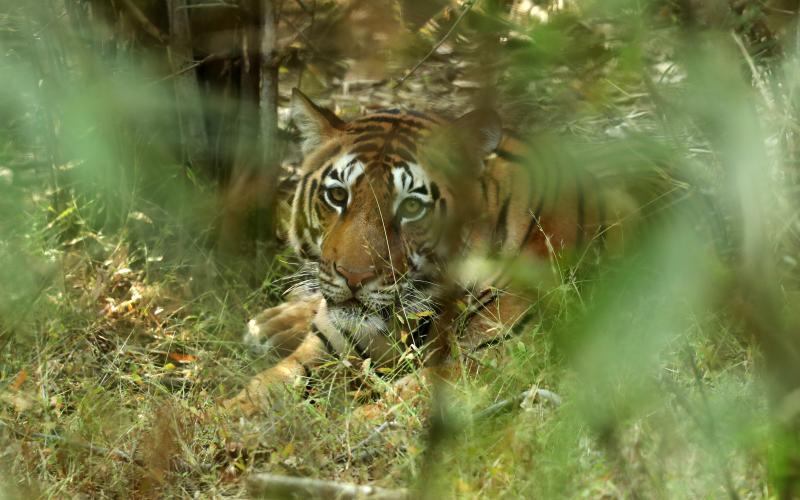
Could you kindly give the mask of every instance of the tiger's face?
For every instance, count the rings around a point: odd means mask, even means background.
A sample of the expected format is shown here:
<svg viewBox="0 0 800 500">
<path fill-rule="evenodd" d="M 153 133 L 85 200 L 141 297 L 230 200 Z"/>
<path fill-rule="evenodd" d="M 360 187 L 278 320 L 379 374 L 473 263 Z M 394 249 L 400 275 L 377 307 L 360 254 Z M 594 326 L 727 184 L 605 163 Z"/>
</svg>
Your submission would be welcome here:
<svg viewBox="0 0 800 500">
<path fill-rule="evenodd" d="M 428 148 L 430 138 L 451 125 L 423 114 L 393 110 L 376 113 L 345 123 L 296 92 L 294 98 L 295 119 L 304 136 L 305 159 L 292 208 L 289 239 L 303 257 L 313 263 L 309 279 L 325 298 L 330 319 L 339 328 L 353 329 L 366 324 L 382 330 L 393 312 L 417 314 L 431 309 L 441 261 L 454 249 L 445 237 L 454 207 L 471 195 L 458 191 L 448 168 L 437 168 Z M 474 165 L 462 168 L 462 176 L 474 170 Z M 489 141 L 499 141 L 499 131 Z"/>
</svg>

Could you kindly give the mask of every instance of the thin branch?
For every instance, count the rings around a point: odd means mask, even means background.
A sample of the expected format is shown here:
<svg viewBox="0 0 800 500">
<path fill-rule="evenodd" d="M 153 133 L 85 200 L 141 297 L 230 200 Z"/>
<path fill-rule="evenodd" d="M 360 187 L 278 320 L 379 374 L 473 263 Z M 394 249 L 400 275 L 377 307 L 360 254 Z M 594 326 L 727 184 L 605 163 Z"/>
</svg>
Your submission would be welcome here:
<svg viewBox="0 0 800 500">
<path fill-rule="evenodd" d="M 406 490 L 391 490 L 371 486 L 337 482 L 310 478 L 285 476 L 265 473 L 251 475 L 247 481 L 248 492 L 251 496 L 261 498 L 265 497 L 276 498 L 334 498 L 345 500 L 366 498 L 386 500 L 404 500 L 410 498 Z"/>
<path fill-rule="evenodd" d="M 740 37 L 734 32 L 730 32 L 733 39 L 740 51 L 751 72 L 754 83 L 761 96 L 770 112 L 776 112 L 774 100 L 769 91 L 760 71 L 757 67 L 754 61 Z"/>
<path fill-rule="evenodd" d="M 205 3 L 185 5 L 178 7 L 179 10 L 196 9 L 226 8 L 231 9 L 237 10 L 241 9 L 241 6 L 236 4 L 231 4 L 224 2 L 217 2 L 213 3 Z"/>
<path fill-rule="evenodd" d="M 182 75 L 195 69 L 203 65 L 208 62 L 226 59 L 232 56 L 230 53 L 212 53 L 199 60 L 193 61 L 192 63 L 185 66 L 170 74 L 152 81 L 148 84 L 157 84 Z"/>
<path fill-rule="evenodd" d="M 477 0 L 468 0 L 459 15 L 445 34 L 419 62 L 402 77 L 397 82 L 393 88 L 396 89 L 402 86 L 408 78 L 410 78 L 445 42 L 453 33 L 463 19 L 475 4 Z"/>
<path fill-rule="evenodd" d="M 146 33 L 161 42 L 165 42 L 168 38 L 157 26 L 153 24 L 143 12 L 134 4 L 132 0 L 122 0 L 123 5 L 125 6 L 135 20 L 139 23 Z"/>
</svg>

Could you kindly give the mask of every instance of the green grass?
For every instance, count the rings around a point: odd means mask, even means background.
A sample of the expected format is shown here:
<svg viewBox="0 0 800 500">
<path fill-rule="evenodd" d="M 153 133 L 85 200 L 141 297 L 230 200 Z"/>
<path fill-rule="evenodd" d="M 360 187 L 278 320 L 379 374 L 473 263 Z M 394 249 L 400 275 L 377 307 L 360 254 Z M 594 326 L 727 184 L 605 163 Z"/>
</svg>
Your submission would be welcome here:
<svg viewBox="0 0 800 500">
<path fill-rule="evenodd" d="M 43 253 L 59 276 L 44 287 L 13 327 L 16 334 L 5 347 L 0 384 L 5 487 L 11 494 L 127 496 L 133 492 L 144 495 L 242 494 L 242 478 L 254 470 L 410 488 L 421 477 L 427 440 L 427 391 L 383 417 L 361 420 L 353 413 L 363 399 L 353 388 L 381 391 L 380 377 L 338 364 L 316 383 L 309 398 L 302 398 L 302 388 L 277 401 L 272 411 L 242 423 L 211 412 L 220 398 L 230 395 L 269 361 L 252 357 L 238 341 L 247 317 L 280 300 L 280 279 L 291 267 L 263 256 L 255 264 L 263 280 L 255 285 L 205 252 L 194 255 L 191 264 L 164 263 L 158 244 L 146 250 L 131 245 L 128 238 L 79 231 L 80 243 L 55 243 L 45 236 L 59 224 L 80 224 L 76 210 L 28 241 L 31 254 Z M 765 394 L 753 374 L 759 356 L 725 316 L 691 310 L 645 363 L 628 363 L 648 351 L 636 339 L 653 326 L 650 308 L 671 307 L 658 285 L 627 275 L 624 266 L 616 277 L 601 276 L 612 297 L 577 296 L 593 289 L 585 284 L 553 289 L 545 317 L 522 335 L 485 354 L 484 368 L 478 376 L 462 376 L 445 391 L 451 412 L 449 431 L 436 471 L 437 485 L 446 496 L 627 496 L 688 497 L 725 495 L 724 479 L 745 496 L 766 492 L 764 443 L 769 431 Z M 475 422 L 472 416 L 497 401 L 517 395 L 532 386 L 553 390 L 565 400 L 561 407 L 538 403 Z M 606 326 L 620 330 L 598 338 L 614 352 L 586 353 L 583 347 L 592 340 L 563 340 L 580 334 L 595 335 Z M 352 449 L 386 418 L 398 423 L 362 449 Z M 120 450 L 135 458 L 136 464 L 114 456 L 110 450 Z M 623 280 L 636 293 L 620 292 L 613 279 Z M 31 215 L 46 219 L 47 207 L 39 204 Z M 565 361 L 588 356 L 587 366 Z M 637 299 L 638 286 L 645 286 L 645 299 Z M 595 366 L 621 357 L 614 366 Z M 623 326 L 619 313 L 635 324 Z M 366 451 L 370 458 L 353 461 Z M 98 245 L 90 257 L 88 244 Z"/>
</svg>

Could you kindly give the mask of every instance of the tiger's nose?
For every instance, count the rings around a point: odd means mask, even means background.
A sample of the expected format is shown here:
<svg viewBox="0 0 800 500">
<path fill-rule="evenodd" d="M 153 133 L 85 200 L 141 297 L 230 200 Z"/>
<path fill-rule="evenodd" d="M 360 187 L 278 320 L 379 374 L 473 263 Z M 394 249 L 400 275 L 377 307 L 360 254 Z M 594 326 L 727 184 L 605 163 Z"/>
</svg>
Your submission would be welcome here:
<svg viewBox="0 0 800 500">
<path fill-rule="evenodd" d="M 369 281 L 375 278 L 377 275 L 374 267 L 357 269 L 348 269 L 336 263 L 335 269 L 346 281 L 349 288 L 353 291 L 357 288 L 362 286 Z"/>
</svg>

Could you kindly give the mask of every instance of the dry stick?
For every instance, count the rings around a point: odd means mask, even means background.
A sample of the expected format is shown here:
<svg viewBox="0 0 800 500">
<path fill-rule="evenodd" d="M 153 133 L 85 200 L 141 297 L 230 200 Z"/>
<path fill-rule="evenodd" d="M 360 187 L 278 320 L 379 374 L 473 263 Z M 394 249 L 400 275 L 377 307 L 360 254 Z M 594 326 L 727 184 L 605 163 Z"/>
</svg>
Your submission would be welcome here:
<svg viewBox="0 0 800 500">
<path fill-rule="evenodd" d="M 250 495 L 257 498 L 306 498 L 310 497 L 317 498 L 336 498 L 342 500 L 368 498 L 386 500 L 404 500 L 410 497 L 406 490 L 393 490 L 361 485 L 300 477 L 283 476 L 273 474 L 263 473 L 250 476 L 247 480 L 247 488 Z"/>
<path fill-rule="evenodd" d="M 557 407 L 561 405 L 562 401 L 559 395 L 549 390 L 536 388 L 524 391 L 518 395 L 498 402 L 474 414 L 473 419 L 479 421 L 491 417 L 533 398 L 533 400 L 547 401 Z"/>
<path fill-rule="evenodd" d="M 122 0 L 123 5 L 124 5 L 136 21 L 141 25 L 145 32 L 156 39 L 161 42 L 165 42 L 168 38 L 158 27 L 154 25 L 140 9 L 134 4 L 132 0 Z"/>
<path fill-rule="evenodd" d="M 423 65 L 445 42 L 453 33 L 464 17 L 469 12 L 476 2 L 476 0 L 468 0 L 464 6 L 464 7 L 450 28 L 445 34 L 419 62 L 402 77 L 397 82 L 393 88 L 397 89 Z"/>
</svg>

